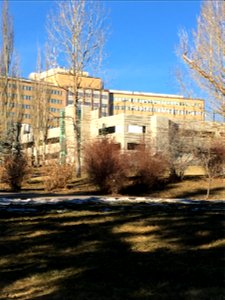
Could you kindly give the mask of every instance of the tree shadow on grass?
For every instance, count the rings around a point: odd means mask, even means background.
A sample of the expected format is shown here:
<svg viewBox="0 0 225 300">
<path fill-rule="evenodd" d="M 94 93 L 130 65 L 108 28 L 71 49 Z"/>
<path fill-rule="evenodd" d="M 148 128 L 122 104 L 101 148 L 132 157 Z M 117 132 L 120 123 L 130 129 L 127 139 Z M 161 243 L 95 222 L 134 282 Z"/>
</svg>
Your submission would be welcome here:
<svg viewBox="0 0 225 300">
<path fill-rule="evenodd" d="M 187 191 L 178 193 L 176 196 L 176 198 L 197 198 L 202 197 L 202 199 L 204 199 L 206 198 L 207 190 L 202 188 L 201 188 L 191 191 Z M 225 199 L 225 188 L 223 187 L 219 187 L 217 188 L 211 188 L 210 191 L 210 196 L 208 197 L 211 197 L 215 195 L 218 195 L 219 192 L 224 192 L 224 199 L 220 199 L 223 200 Z"/>
<path fill-rule="evenodd" d="M 0 276 L 0 299 L 31 299 L 35 300 L 60 299 L 124 300 L 131 299 L 225 299 L 224 256 L 224 212 L 220 204 L 190 205 L 169 205 L 165 206 L 115 206 L 110 208 L 103 205 L 80 206 L 75 210 L 58 211 L 54 209 L 47 212 L 41 211 L 34 213 L 25 214 L 0 213 L 1 220 L 0 227 L 1 234 L 0 245 L 0 263 L 1 267 Z"/>
</svg>

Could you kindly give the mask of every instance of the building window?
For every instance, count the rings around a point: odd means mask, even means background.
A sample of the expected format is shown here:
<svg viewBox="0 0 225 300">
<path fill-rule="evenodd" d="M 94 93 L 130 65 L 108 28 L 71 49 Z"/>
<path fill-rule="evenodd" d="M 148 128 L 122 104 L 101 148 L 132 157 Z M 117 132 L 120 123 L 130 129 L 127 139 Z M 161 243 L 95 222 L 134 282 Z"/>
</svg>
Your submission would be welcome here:
<svg viewBox="0 0 225 300">
<path fill-rule="evenodd" d="M 22 104 L 22 108 L 25 109 L 30 109 L 31 107 L 31 105 L 26 104 Z"/>
<path fill-rule="evenodd" d="M 108 99 L 108 95 L 106 94 L 102 94 L 101 98 L 104 99 Z"/>
<path fill-rule="evenodd" d="M 140 134 L 141 133 L 145 133 L 146 131 L 146 126 L 132 125 L 128 125 L 128 133 L 136 133 Z"/>
<path fill-rule="evenodd" d="M 32 118 L 31 117 L 31 115 L 29 114 L 23 114 L 23 118 L 28 119 Z"/>
<path fill-rule="evenodd" d="M 25 95 L 21 96 L 22 99 L 27 100 L 31 100 L 32 98 L 32 97 L 28 95 Z"/>
<path fill-rule="evenodd" d="M 32 89 L 32 87 L 30 86 L 22 85 L 22 89 L 25 90 L 31 91 Z"/>
<path fill-rule="evenodd" d="M 60 109 L 54 108 L 53 107 L 49 108 L 50 113 L 51 112 L 55 112 L 59 113 L 60 111 Z"/>
<path fill-rule="evenodd" d="M 59 143 L 59 138 L 57 137 L 53 137 L 55 138 L 49 138 L 47 141 L 48 144 L 52 144 Z"/>
<path fill-rule="evenodd" d="M 103 125 L 103 128 L 99 129 L 99 135 L 103 135 L 115 133 L 116 129 L 115 126 L 105 127 Z"/>
<path fill-rule="evenodd" d="M 58 104 L 62 104 L 62 100 L 54 99 L 49 99 L 48 101 L 49 103 Z"/>
<path fill-rule="evenodd" d="M 135 143 L 127 143 L 127 150 L 137 150 L 137 149 L 140 145 L 141 144 Z"/>
</svg>

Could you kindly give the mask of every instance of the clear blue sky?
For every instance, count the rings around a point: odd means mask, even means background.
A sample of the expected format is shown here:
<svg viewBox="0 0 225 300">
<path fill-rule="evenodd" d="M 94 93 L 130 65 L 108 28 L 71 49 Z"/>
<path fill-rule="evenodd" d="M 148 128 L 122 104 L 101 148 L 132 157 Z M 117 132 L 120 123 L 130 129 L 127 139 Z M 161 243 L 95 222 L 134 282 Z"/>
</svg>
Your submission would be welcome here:
<svg viewBox="0 0 225 300">
<path fill-rule="evenodd" d="M 189 29 L 195 28 L 197 15 L 199 14 L 201 1 L 193 1 L 103 1 L 107 10 L 109 10 L 109 21 L 111 25 L 111 32 L 106 45 L 107 58 L 103 69 L 106 89 L 107 88 L 162 93 L 179 93 L 173 75 L 173 71 L 176 66 L 177 59 L 175 53 L 175 48 L 178 42 L 178 30 L 182 27 Z M 10 9 L 14 18 L 15 34 L 15 45 L 21 57 L 21 67 L 23 77 L 27 77 L 29 73 L 35 71 L 36 65 L 37 45 L 43 45 L 45 38 L 45 25 L 46 17 L 50 9 L 54 7 L 54 1 L 28 1 L 10 0 Z"/>
</svg>

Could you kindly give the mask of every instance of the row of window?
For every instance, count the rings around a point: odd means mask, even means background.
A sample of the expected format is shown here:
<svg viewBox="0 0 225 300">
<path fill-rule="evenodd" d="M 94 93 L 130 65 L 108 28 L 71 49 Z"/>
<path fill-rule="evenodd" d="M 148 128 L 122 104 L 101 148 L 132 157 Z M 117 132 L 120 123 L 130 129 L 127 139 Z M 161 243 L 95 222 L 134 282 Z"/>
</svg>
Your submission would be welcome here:
<svg viewBox="0 0 225 300">
<path fill-rule="evenodd" d="M 55 113 L 59 113 L 60 111 L 60 109 L 51 107 L 50 106 L 49 111 Z"/>
<path fill-rule="evenodd" d="M 4 93 L 3 92 L 0 92 L 0 95 L 7 98 L 13 98 L 13 99 L 17 98 L 17 94 L 14 94 L 14 93 L 7 93 L 7 95 Z M 6 97 L 7 96 L 7 97 Z"/>
<path fill-rule="evenodd" d="M 19 86 L 22 90 L 26 90 L 31 91 L 33 89 L 32 86 L 28 85 L 19 85 Z M 16 89 L 18 86 L 18 84 L 14 83 L 10 83 L 9 82 L 8 87 L 12 89 Z M 4 84 L 1 84 L 1 86 L 4 86 Z"/>
<path fill-rule="evenodd" d="M 189 106 L 202 107 L 202 104 L 200 103 L 189 101 L 184 102 L 172 101 L 159 100 L 147 99 L 132 98 L 120 97 L 115 97 L 114 100 L 120 102 L 129 102 L 133 103 L 152 104 L 170 105 L 181 106 Z"/>
<path fill-rule="evenodd" d="M 21 89 L 23 90 L 30 91 L 34 90 L 34 87 L 30 85 L 20 85 Z M 47 90 L 50 94 L 57 95 L 62 95 L 62 91 L 53 89 L 49 89 Z M 13 83 L 9 83 L 8 86 L 10 88 L 15 88 L 13 89 L 17 88 L 17 84 Z"/>
<path fill-rule="evenodd" d="M 14 102 L 11 102 L 10 104 L 9 102 L 7 106 L 11 108 L 18 107 L 22 106 L 23 109 L 30 109 L 31 107 L 31 105 L 23 104 L 18 104 Z"/>
<path fill-rule="evenodd" d="M 21 86 L 23 90 L 25 90 L 29 91 L 33 90 L 33 87 L 29 85 L 23 85 Z"/>
<path fill-rule="evenodd" d="M 87 97 L 89 98 L 93 96 L 93 98 L 98 99 L 100 98 L 101 95 L 101 100 L 102 99 L 108 99 L 108 95 L 107 93 L 103 93 L 101 94 L 100 91 L 93 91 L 93 92 L 92 94 L 92 90 L 78 90 L 78 97 L 83 98 L 83 97 Z M 74 93 L 71 91 L 69 91 L 69 96 L 74 96 Z"/>
<path fill-rule="evenodd" d="M 26 113 L 22 114 L 21 116 L 21 114 L 19 115 L 26 119 L 30 119 L 31 117 L 31 115 Z M 15 116 L 15 112 L 8 112 L 8 116 L 14 117 Z"/>
<path fill-rule="evenodd" d="M 47 91 L 54 95 L 62 95 L 62 91 L 58 90 L 48 89 Z"/>
<path fill-rule="evenodd" d="M 84 99 L 88 101 L 84 101 L 84 103 L 82 99 L 78 99 L 78 103 L 79 105 L 84 104 L 86 106 L 91 106 L 92 104 L 92 102 L 90 101 L 87 100 L 89 99 Z M 104 109 L 108 107 L 108 103 L 102 103 L 101 106 L 99 102 L 94 102 L 93 105 L 93 107 L 100 107 Z M 73 100 L 71 98 L 68 102 L 69 105 L 72 105 L 73 104 Z"/>
<path fill-rule="evenodd" d="M 32 98 L 32 96 L 28 95 L 21 95 L 20 98 L 24 100 L 31 100 Z M 18 97 L 18 95 L 17 94 L 13 94 L 9 93 L 7 96 L 12 99 L 17 99 Z M 0 93 L 1 96 L 3 94 L 1 93 Z"/>
<path fill-rule="evenodd" d="M 8 107 L 12 108 L 22 106 L 23 109 L 31 109 L 32 105 L 28 104 L 18 104 L 14 102 L 12 102 L 8 104 Z M 50 108 L 49 107 L 50 111 L 55 112 L 59 112 L 60 110 L 61 109 L 54 108 Z M 57 102 L 53 102 L 51 103 L 55 103 Z"/>
<path fill-rule="evenodd" d="M 133 107 L 127 106 L 115 106 L 114 109 L 116 111 L 120 110 L 125 111 L 141 111 L 150 112 L 155 113 L 153 112 L 166 113 L 176 115 L 185 115 L 189 114 L 194 115 L 202 115 L 203 113 L 204 112 L 198 111 L 192 111 L 183 109 L 183 110 L 172 109 L 160 107 L 159 108 L 155 107 L 144 107 L 138 106 L 140 107 L 132 106 Z"/>
<path fill-rule="evenodd" d="M 56 104 L 62 104 L 62 100 L 56 99 L 52 99 L 52 98 L 48 100 L 49 103 Z"/>
<path fill-rule="evenodd" d="M 32 98 L 32 96 L 26 95 L 22 95 L 21 98 L 25 100 L 31 100 Z"/>
</svg>

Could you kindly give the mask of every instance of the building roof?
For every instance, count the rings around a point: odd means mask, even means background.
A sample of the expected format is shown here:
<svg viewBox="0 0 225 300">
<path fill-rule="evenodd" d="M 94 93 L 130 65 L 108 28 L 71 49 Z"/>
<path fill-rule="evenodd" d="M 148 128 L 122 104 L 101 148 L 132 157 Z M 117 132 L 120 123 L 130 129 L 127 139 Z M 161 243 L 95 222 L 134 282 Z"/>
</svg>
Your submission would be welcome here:
<svg viewBox="0 0 225 300">
<path fill-rule="evenodd" d="M 136 91 L 131 91 L 119 90 L 109 89 L 109 92 L 112 93 L 126 94 L 131 95 L 135 95 L 152 96 L 164 97 L 173 98 L 171 97 L 175 98 L 179 98 L 183 99 L 185 97 L 181 95 L 166 94 L 152 93 Z"/>
</svg>

